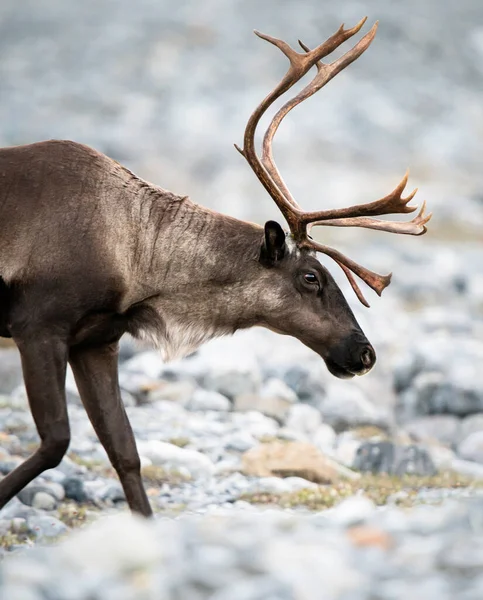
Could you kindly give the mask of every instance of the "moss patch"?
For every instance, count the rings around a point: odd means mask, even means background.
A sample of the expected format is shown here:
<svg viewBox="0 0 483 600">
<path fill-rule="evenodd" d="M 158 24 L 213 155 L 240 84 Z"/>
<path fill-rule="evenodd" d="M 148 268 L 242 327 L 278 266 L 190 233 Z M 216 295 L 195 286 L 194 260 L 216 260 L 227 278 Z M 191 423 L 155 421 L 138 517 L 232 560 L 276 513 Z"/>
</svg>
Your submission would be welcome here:
<svg viewBox="0 0 483 600">
<path fill-rule="evenodd" d="M 387 504 L 389 500 L 400 506 L 410 506 L 422 501 L 417 498 L 419 492 L 423 489 L 450 489 L 483 487 L 483 481 L 476 481 L 451 472 L 446 472 L 433 476 L 417 476 L 407 475 L 399 477 L 384 474 L 378 475 L 363 474 L 361 479 L 345 481 L 312 489 L 304 489 L 296 492 L 278 495 L 262 493 L 258 494 L 242 495 L 240 499 L 256 504 L 273 504 L 285 508 L 305 507 L 311 510 L 317 511 L 333 507 L 342 500 L 358 493 L 362 492 L 377 505 Z"/>
<path fill-rule="evenodd" d="M 183 448 L 190 444 L 190 440 L 189 438 L 180 436 L 181 437 L 174 437 L 169 439 L 168 442 L 172 444 L 181 448 Z"/>
<path fill-rule="evenodd" d="M 108 463 L 104 461 L 97 459 L 86 459 L 74 453 L 69 453 L 68 456 L 69 459 L 76 464 L 84 467 L 90 471 L 101 476 L 109 478 L 114 477 L 118 477 L 113 467 Z"/>
<path fill-rule="evenodd" d="M 2 535 L 0 535 L 0 548 L 7 550 L 11 550 L 17 546 L 26 545 L 34 541 L 36 536 L 33 532 L 29 531 L 28 527 L 24 525 L 16 531 L 12 531 L 11 529 Z"/>
<path fill-rule="evenodd" d="M 166 483 L 171 485 L 175 485 L 189 481 L 190 477 L 175 470 L 165 470 L 163 467 L 155 465 L 150 465 L 142 468 L 141 471 L 141 475 L 145 484 L 152 486 L 160 486 Z"/>
<path fill-rule="evenodd" d="M 349 431 L 354 434 L 355 437 L 362 440 L 363 439 L 381 438 L 387 441 L 388 437 L 387 432 L 383 429 L 373 425 L 368 425 L 364 426 L 360 426 L 352 429 Z"/>
<path fill-rule="evenodd" d="M 64 502 L 57 508 L 58 519 L 70 528 L 75 528 L 80 527 L 94 520 L 94 512 L 85 506 L 80 506 L 73 502 Z"/>
</svg>

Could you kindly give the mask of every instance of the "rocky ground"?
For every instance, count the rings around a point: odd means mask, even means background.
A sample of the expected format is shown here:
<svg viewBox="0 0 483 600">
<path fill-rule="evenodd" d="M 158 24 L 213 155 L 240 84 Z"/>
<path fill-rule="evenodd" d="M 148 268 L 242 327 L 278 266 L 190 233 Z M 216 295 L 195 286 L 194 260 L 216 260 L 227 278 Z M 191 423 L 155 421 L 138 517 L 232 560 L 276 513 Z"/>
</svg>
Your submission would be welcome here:
<svg viewBox="0 0 483 600">
<path fill-rule="evenodd" d="M 340 382 L 329 375 L 321 360 L 295 340 L 256 329 L 209 343 L 189 359 L 164 365 L 156 352 L 123 340 L 119 380 L 141 454 L 145 484 L 157 517 L 152 524 L 129 518 L 121 487 L 84 412 L 70 372 L 68 376 L 68 401 L 73 438 L 65 460 L 26 488 L 0 512 L 0 596 L 10 600 L 400 600 L 413 596 L 431 600 L 478 600 L 483 597 L 483 308 L 481 124 L 482 4 L 474 0 L 384 2 L 379 0 L 325 4 L 313 0 L 257 3 L 243 0 L 165 3 L 152 0 L 99 0 L 68 5 L 60 0 L 3 0 L 0 4 L 0 145 L 13 145 L 52 137 L 73 139 L 95 146 L 155 183 L 229 214 L 250 219 L 281 218 L 231 144 L 240 141 L 247 116 L 283 72 L 283 59 L 250 32 L 256 28 L 294 43 L 299 37 L 313 46 L 344 22 L 352 24 L 365 14 L 381 21 L 376 41 L 360 60 L 281 126 L 275 155 L 296 196 L 307 209 L 368 201 L 388 193 L 410 165 L 411 180 L 434 213 L 427 236 L 415 239 L 358 230 L 329 231 L 315 234 L 377 272 L 395 274 L 382 299 L 367 291 L 371 309 L 360 307 L 338 269 L 322 258 L 336 276 L 379 357 L 375 369 L 365 377 Z M 28 409 L 16 349 L 0 346 L 0 477 L 10 471 L 37 446 L 38 438 Z"/>
<path fill-rule="evenodd" d="M 33 599 L 142 598 L 239 600 L 274 599 L 402 599 L 419 592 L 425 598 L 479 598 L 483 592 L 482 510 L 483 506 L 483 384 L 478 372 L 483 354 L 481 307 L 467 289 L 475 289 L 481 272 L 467 267 L 468 255 L 462 255 L 459 273 L 468 285 L 448 287 L 445 278 L 420 285 L 416 292 L 407 281 L 381 311 L 354 308 L 379 352 L 379 363 L 371 374 L 347 382 L 331 378 L 320 359 L 296 341 L 258 328 L 208 343 L 188 359 L 164 365 L 156 352 L 123 340 L 119 379 L 142 459 L 144 480 L 157 517 L 153 526 L 128 517 L 122 489 L 85 415 L 70 372 L 67 379 L 69 408 L 73 437 L 69 452 L 58 468 L 46 472 L 0 511 L 0 541 L 4 554 L 1 569 L 4 598 Z M 39 441 L 27 406 L 16 349 L 2 348 L 0 352 L 0 471 L 6 474 L 30 452 Z M 431 311 L 422 299 L 435 296 Z M 436 303 L 445 290 L 444 305 Z M 391 310 L 401 311 L 391 322 Z"/>
</svg>

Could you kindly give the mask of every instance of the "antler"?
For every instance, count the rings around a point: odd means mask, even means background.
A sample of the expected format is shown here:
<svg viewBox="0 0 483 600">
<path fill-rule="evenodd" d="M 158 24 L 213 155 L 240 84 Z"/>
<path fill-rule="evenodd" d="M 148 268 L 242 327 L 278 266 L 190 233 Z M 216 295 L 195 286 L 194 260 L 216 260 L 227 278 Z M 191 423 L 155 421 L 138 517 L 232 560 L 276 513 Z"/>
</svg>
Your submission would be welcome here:
<svg viewBox="0 0 483 600">
<path fill-rule="evenodd" d="M 286 219 L 293 237 L 299 247 L 311 248 L 330 256 L 343 270 L 360 301 L 369 306 L 352 275 L 353 272 L 380 295 L 390 282 L 391 275 L 383 276 L 366 269 L 334 249 L 315 242 L 308 236 L 312 226 L 361 227 L 401 234 L 424 235 L 431 214 L 424 216 L 425 202 L 416 217 L 408 222 L 394 222 L 375 219 L 370 217 L 394 213 L 411 213 L 418 207 L 408 205 L 416 190 L 403 199 L 402 194 L 407 182 L 408 172 L 394 191 L 378 201 L 344 208 L 312 212 L 304 212 L 295 201 L 280 174 L 273 159 L 272 146 L 273 138 L 284 117 L 296 106 L 319 90 L 341 71 L 355 60 L 368 48 L 375 36 L 378 22 L 371 29 L 356 45 L 334 62 L 326 64 L 319 61 L 361 30 L 367 18 L 363 18 L 355 27 L 345 30 L 343 25 L 326 41 L 312 51 L 299 40 L 304 53 L 298 53 L 283 41 L 255 31 L 256 35 L 279 48 L 290 61 L 289 69 L 282 80 L 257 107 L 249 118 L 245 131 L 243 151 L 236 145 L 237 150 L 243 155 L 262 184 L 271 196 Z M 258 123 L 269 107 L 307 73 L 314 65 L 317 69 L 317 73 L 309 84 L 280 108 L 271 121 L 263 138 L 262 157 L 260 161 L 255 149 L 255 133 Z"/>
</svg>

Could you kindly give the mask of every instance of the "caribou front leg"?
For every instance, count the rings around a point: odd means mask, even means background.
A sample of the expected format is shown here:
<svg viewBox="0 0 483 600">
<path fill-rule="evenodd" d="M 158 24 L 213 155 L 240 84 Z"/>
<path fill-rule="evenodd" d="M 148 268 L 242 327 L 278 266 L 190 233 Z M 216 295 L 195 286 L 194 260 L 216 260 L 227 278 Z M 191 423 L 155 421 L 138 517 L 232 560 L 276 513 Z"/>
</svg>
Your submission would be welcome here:
<svg viewBox="0 0 483 600">
<path fill-rule="evenodd" d="M 20 352 L 25 385 L 31 410 L 41 441 L 40 447 L 34 454 L 5 477 L 0 483 L 0 509 L 30 482 L 44 471 L 57 466 L 61 461 L 68 448 L 70 440 L 70 433 L 65 396 L 65 378 L 68 350 L 64 340 L 44 335 L 40 332 L 36 332 L 27 339 L 14 337 Z"/>
<path fill-rule="evenodd" d="M 118 344 L 114 343 L 102 346 L 71 350 L 69 359 L 81 398 L 91 422 L 113 465 L 117 472 L 125 493 L 126 499 L 131 510 L 147 517 L 152 516 L 152 511 L 142 481 L 140 471 L 140 461 L 132 429 L 122 402 L 118 381 Z"/>
</svg>

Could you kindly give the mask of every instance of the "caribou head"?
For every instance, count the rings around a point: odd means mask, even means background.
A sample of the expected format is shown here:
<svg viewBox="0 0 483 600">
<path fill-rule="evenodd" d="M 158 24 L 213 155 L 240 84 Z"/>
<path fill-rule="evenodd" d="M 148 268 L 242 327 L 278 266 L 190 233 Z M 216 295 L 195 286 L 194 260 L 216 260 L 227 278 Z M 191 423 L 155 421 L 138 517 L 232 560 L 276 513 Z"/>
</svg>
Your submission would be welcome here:
<svg viewBox="0 0 483 600">
<path fill-rule="evenodd" d="M 345 208 L 306 212 L 297 204 L 280 174 L 274 161 L 272 147 L 274 136 L 285 116 L 295 107 L 318 91 L 367 49 L 376 35 L 377 24 L 353 47 L 334 62 L 326 64 L 320 61 L 358 32 L 365 23 L 366 17 L 353 28 L 345 30 L 343 25 L 327 40 L 312 50 L 299 40 L 303 52 L 297 52 L 284 41 L 255 31 L 256 35 L 277 47 L 289 59 L 289 69 L 281 81 L 254 110 L 245 129 L 243 149 L 234 145 L 245 158 L 261 183 L 279 208 L 289 227 L 287 234 L 278 223 L 271 221 L 265 225 L 265 238 L 261 254 L 261 261 L 274 272 L 272 285 L 286 301 L 280 303 L 280 309 L 272 307 L 271 314 L 266 318 L 268 327 L 297 338 L 316 352 L 324 359 L 330 372 L 340 378 L 367 373 L 377 360 L 374 350 L 359 326 L 341 291 L 327 270 L 316 259 L 317 252 L 327 255 L 341 267 L 361 303 L 369 306 L 353 275 L 355 274 L 379 295 L 390 284 L 391 274 L 380 275 L 363 267 L 334 249 L 315 241 L 310 234 L 313 226 L 360 227 L 401 234 L 418 235 L 424 234 L 431 214 L 425 215 L 425 202 L 415 218 L 407 222 L 395 222 L 372 218 L 381 215 L 413 212 L 418 207 L 409 205 L 417 190 L 403 197 L 408 177 L 407 173 L 397 187 L 387 196 L 377 201 Z M 272 119 L 263 137 L 261 158 L 256 154 L 255 133 L 260 120 L 270 106 L 306 74 L 312 67 L 316 67 L 316 73 L 311 82 L 282 106 Z"/>
</svg>

